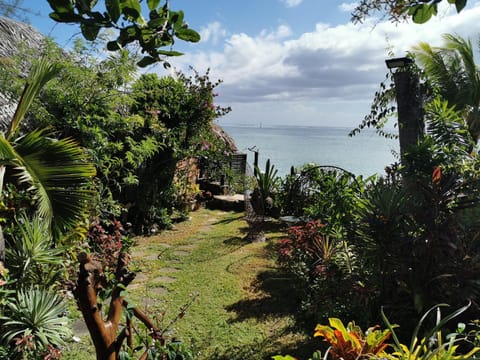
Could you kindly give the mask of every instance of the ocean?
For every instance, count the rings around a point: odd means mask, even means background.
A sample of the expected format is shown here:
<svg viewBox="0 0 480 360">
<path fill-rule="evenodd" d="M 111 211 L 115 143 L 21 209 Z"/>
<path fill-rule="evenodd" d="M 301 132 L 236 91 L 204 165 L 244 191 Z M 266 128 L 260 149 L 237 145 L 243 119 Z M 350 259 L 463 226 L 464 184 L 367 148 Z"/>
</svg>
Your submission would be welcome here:
<svg viewBox="0 0 480 360">
<path fill-rule="evenodd" d="M 278 171 L 278 175 L 283 176 L 289 173 L 291 166 L 300 166 L 306 163 L 315 163 L 319 165 L 332 165 L 340 167 L 357 175 L 369 176 L 375 174 L 384 174 L 384 168 L 397 160 L 399 146 L 398 140 L 383 138 L 370 129 L 363 130 L 360 134 L 353 137 L 349 137 L 350 128 L 299 126 L 264 126 L 260 127 L 223 125 L 221 126 L 235 141 L 240 152 L 247 153 L 247 161 L 251 166 L 254 161 L 254 152 L 248 149 L 255 148 L 259 153 L 259 166 L 262 171 L 268 158 Z"/>
</svg>

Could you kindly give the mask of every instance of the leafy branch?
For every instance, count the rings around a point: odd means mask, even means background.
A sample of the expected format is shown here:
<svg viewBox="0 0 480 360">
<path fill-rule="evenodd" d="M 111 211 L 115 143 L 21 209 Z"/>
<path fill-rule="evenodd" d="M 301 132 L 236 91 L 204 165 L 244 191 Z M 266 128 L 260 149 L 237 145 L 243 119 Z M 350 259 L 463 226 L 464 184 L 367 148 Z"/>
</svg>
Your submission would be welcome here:
<svg viewBox="0 0 480 360">
<path fill-rule="evenodd" d="M 104 12 L 96 10 L 98 0 L 79 0 L 74 2 L 69 0 L 47 0 L 53 12 L 50 13 L 50 18 L 58 22 L 79 24 L 83 36 L 86 40 L 95 41 L 101 29 L 110 28 L 119 31 L 116 39 L 107 43 L 107 50 L 112 51 L 118 51 L 133 43 L 139 43 L 142 53 L 147 54 L 137 63 L 141 68 L 159 62 L 166 64 L 165 57 L 182 55 L 181 52 L 163 49 L 174 44 L 175 38 L 190 42 L 196 42 L 200 41 L 200 35 L 194 30 L 189 28 L 184 19 L 183 11 L 170 11 L 168 0 L 162 5 L 160 0 L 148 0 L 147 3 L 149 16 L 148 20 L 144 18 L 140 0 L 104 0 Z"/>
</svg>

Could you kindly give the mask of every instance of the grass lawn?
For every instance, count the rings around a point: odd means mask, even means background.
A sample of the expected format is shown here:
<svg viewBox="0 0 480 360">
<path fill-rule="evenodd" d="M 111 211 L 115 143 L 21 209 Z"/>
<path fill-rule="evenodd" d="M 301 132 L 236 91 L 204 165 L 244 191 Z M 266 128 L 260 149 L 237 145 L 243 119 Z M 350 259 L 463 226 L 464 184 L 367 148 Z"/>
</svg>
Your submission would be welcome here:
<svg viewBox="0 0 480 360">
<path fill-rule="evenodd" d="M 307 347 L 306 354 L 299 353 L 298 347 L 303 347 L 311 339 L 311 334 L 304 334 L 296 329 L 295 308 L 295 295 L 292 290 L 291 281 L 276 265 L 272 243 L 284 235 L 274 226 L 267 234 L 267 243 L 251 243 L 244 241 L 246 222 L 242 220 L 242 214 L 201 209 L 191 214 L 191 220 L 177 225 L 174 230 L 162 232 L 157 236 L 136 238 L 137 244 L 133 249 L 133 261 L 139 272 L 129 288 L 128 300 L 142 307 L 158 322 L 160 328 L 169 328 L 168 335 L 177 338 L 191 346 L 197 359 L 269 359 L 273 354 L 290 353 L 306 360 L 312 349 Z M 74 346 L 69 354 L 65 354 L 64 359 L 94 359 L 94 349 L 86 343 L 86 336 L 82 344 Z M 179 314 L 183 305 L 192 302 L 181 319 L 168 326 Z"/>
</svg>

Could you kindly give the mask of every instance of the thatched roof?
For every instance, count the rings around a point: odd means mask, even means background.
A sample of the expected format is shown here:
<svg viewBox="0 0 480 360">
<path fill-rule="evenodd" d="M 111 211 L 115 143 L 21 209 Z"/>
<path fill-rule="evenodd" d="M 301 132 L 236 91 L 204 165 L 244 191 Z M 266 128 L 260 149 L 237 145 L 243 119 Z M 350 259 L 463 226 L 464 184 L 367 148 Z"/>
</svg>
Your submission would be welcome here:
<svg viewBox="0 0 480 360">
<path fill-rule="evenodd" d="M 233 138 L 227 133 L 224 130 L 221 126 L 217 124 L 213 124 L 213 130 L 216 135 L 217 136 L 227 144 L 231 151 L 235 152 L 239 151 L 238 150 L 237 146 Z"/>
<path fill-rule="evenodd" d="M 22 46 L 39 51 L 42 47 L 45 41 L 45 37 L 31 26 L 21 22 L 6 18 L 0 16 L 0 60 L 6 62 L 17 53 L 19 48 Z M 12 117 L 17 103 L 12 102 L 0 89 L 0 124 L 3 124 Z M 28 72 L 29 66 L 27 62 L 22 65 L 21 74 L 26 76 Z"/>
</svg>

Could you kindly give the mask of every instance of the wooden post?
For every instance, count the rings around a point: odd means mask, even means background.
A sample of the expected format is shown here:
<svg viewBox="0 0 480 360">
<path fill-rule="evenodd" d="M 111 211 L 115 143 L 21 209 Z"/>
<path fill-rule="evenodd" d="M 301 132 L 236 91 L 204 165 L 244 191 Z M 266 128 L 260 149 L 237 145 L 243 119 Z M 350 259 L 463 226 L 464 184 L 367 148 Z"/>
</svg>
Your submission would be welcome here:
<svg viewBox="0 0 480 360">
<path fill-rule="evenodd" d="M 404 161 L 405 154 L 412 145 L 415 146 L 423 139 L 424 133 L 424 126 L 422 102 L 419 90 L 419 85 L 418 76 L 406 67 L 398 69 L 393 75 L 396 91 L 396 97 L 398 113 L 399 139 L 401 160 Z"/>
</svg>

